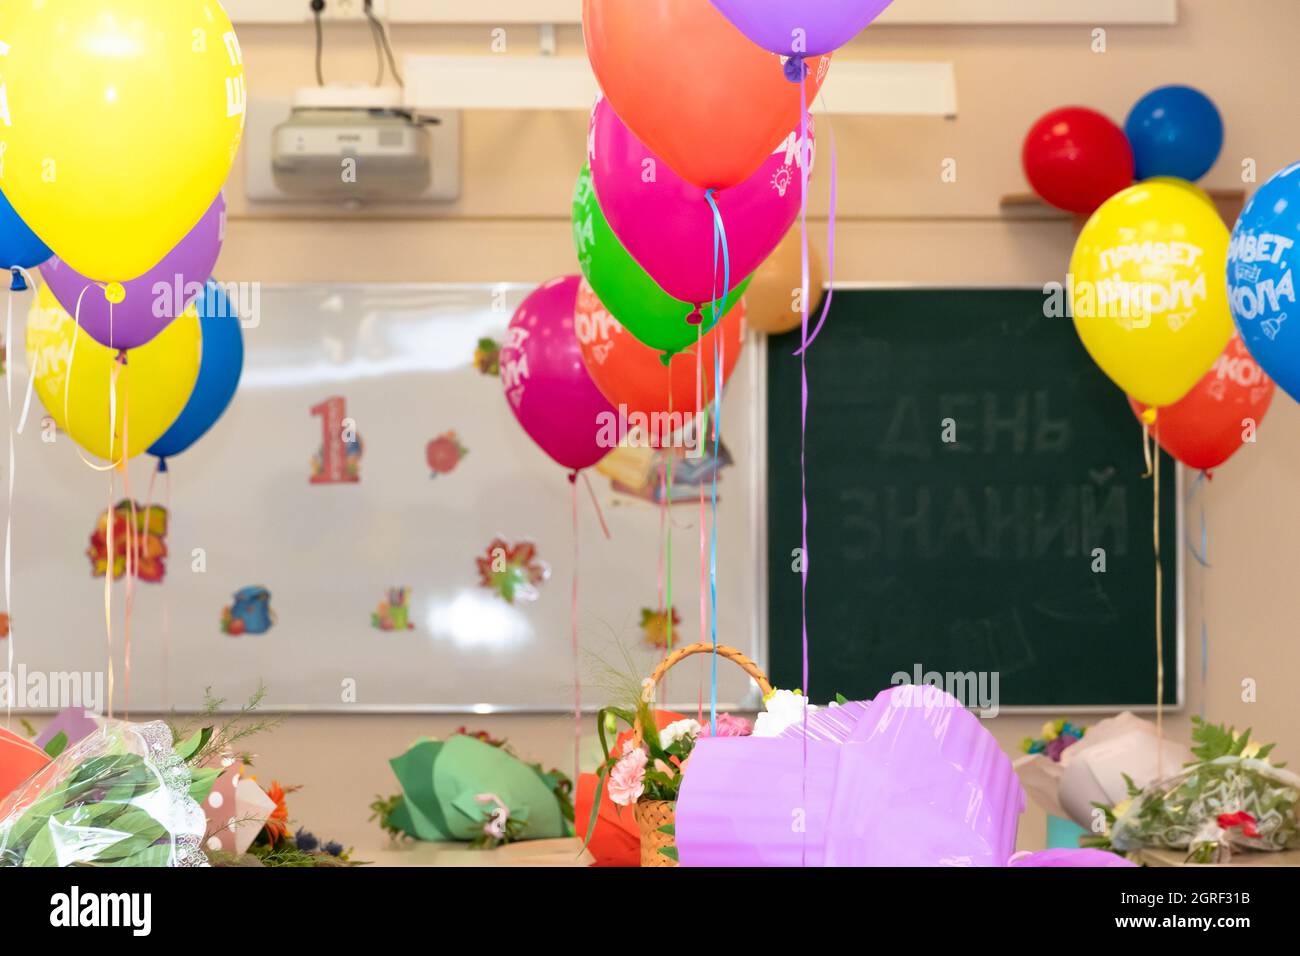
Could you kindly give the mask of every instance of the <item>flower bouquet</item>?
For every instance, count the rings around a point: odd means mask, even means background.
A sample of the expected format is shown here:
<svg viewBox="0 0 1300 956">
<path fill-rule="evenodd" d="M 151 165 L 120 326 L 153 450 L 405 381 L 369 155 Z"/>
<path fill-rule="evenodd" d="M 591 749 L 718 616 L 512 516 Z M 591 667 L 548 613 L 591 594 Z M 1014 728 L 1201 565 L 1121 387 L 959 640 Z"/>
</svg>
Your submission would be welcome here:
<svg viewBox="0 0 1300 956">
<path fill-rule="evenodd" d="M 570 837 L 573 819 L 572 782 L 558 771 L 545 772 L 540 764 L 528 764 L 515 755 L 505 740 L 496 740 L 483 732 L 471 734 L 463 727 L 445 741 L 422 738 L 390 763 L 404 792 L 388 798 L 378 797 L 371 805 L 371 818 L 392 836 L 405 836 L 428 841 L 467 841 L 475 848 L 489 849 L 519 840 Z"/>
<path fill-rule="evenodd" d="M 678 865 L 675 843 L 675 807 L 687 762 L 699 737 L 706 736 L 709 729 L 696 720 L 684 717 L 661 727 L 654 704 L 655 688 L 671 668 L 688 656 L 714 652 L 712 644 L 698 643 L 679 648 L 662 660 L 651 676 L 642 682 L 640 697 L 629 707 L 606 707 L 599 712 L 597 721 L 603 751 L 608 755 L 597 771 L 596 792 L 607 786 L 609 799 L 618 807 L 632 807 L 640 835 L 640 858 L 642 867 L 670 867 Z M 765 696 L 772 694 L 771 684 L 755 663 L 736 649 L 718 645 L 716 654 L 739 665 L 754 679 Z M 718 736 L 742 736 L 752 732 L 748 722 L 722 714 L 718 717 Z M 631 734 L 611 747 L 606 736 L 620 721 L 630 726 Z M 587 841 L 594 834 L 601 800 L 594 800 L 587 826 Z"/>
<path fill-rule="evenodd" d="M 129 867 L 207 865 L 200 846 L 206 823 L 199 803 L 211 788 L 217 773 L 192 769 L 188 762 L 207 741 L 199 734 L 175 746 L 170 729 L 162 722 L 135 724 L 105 719 L 92 733 L 69 747 L 0 802 L 0 866 L 59 867 L 78 865 Z"/>
<path fill-rule="evenodd" d="M 1126 855 L 1145 847 L 1185 849 L 1189 863 L 1225 862 L 1234 850 L 1275 851 L 1300 847 L 1300 776 L 1268 761 L 1273 746 L 1251 742 L 1249 729 L 1239 734 L 1231 727 L 1207 724 L 1197 716 L 1193 721 L 1194 760 L 1176 774 L 1142 788 L 1129 781 L 1129 798 L 1110 808 L 1099 803 L 1108 824 L 1106 833 L 1086 843 Z"/>
</svg>

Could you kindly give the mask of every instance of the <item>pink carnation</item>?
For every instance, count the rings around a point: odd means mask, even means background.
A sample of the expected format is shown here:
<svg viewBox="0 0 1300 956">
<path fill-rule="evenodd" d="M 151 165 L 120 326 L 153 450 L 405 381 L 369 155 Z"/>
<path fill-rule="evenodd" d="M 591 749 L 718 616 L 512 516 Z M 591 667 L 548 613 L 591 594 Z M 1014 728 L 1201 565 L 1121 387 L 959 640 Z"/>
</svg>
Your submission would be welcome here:
<svg viewBox="0 0 1300 956">
<path fill-rule="evenodd" d="M 753 735 L 753 725 L 751 721 L 742 717 L 736 717 L 726 713 L 717 715 L 716 721 L 718 737 L 740 737 Z M 711 736 L 711 729 L 709 723 L 705 721 L 699 735 L 702 737 Z"/>
<path fill-rule="evenodd" d="M 644 749 L 638 748 L 625 753 L 610 772 L 608 784 L 609 797 L 613 803 L 623 806 L 630 806 L 640 798 L 644 791 L 644 780 L 648 756 Z"/>
</svg>

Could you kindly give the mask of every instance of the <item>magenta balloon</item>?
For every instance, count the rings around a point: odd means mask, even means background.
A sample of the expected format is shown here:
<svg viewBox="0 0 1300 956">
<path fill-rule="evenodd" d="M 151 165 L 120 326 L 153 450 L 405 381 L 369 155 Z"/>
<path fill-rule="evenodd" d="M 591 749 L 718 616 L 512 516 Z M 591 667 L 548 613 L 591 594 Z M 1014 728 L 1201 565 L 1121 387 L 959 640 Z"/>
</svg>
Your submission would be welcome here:
<svg viewBox="0 0 1300 956">
<path fill-rule="evenodd" d="M 845 45 L 879 16 L 893 0 L 711 0 L 712 4 L 754 43 L 774 53 L 790 56 L 816 56 L 829 53 Z"/>
<path fill-rule="evenodd" d="M 603 415 L 617 415 L 587 373 L 574 326 L 577 295 L 581 276 L 571 276 L 548 281 L 527 297 L 512 317 L 500 356 L 500 373 L 506 399 L 525 431 L 543 450 L 565 468 L 576 471 L 593 465 L 611 450 L 598 444 Z"/>
<path fill-rule="evenodd" d="M 597 201 L 615 235 L 643 269 L 672 297 L 700 306 L 715 297 L 714 260 L 714 217 L 706 199 L 706 191 L 684 180 L 637 139 L 602 96 L 593 110 L 589 138 L 589 157 Z M 770 256 L 792 225 L 802 204 L 796 130 L 773 152 L 755 174 L 744 182 L 715 194 L 726 231 L 730 261 L 730 292 Z M 723 267 L 719 258 L 715 294 L 722 295 Z"/>
<path fill-rule="evenodd" d="M 149 272 L 122 284 L 126 294 L 124 301 L 110 307 L 101 285 L 80 274 L 56 257 L 41 267 L 41 273 L 55 297 L 68 313 L 78 318 L 83 331 L 105 346 L 125 350 L 140 347 L 153 339 L 204 292 L 206 283 L 213 273 L 224 241 L 226 222 L 225 195 L 219 195 L 206 214 L 171 252 Z"/>
</svg>

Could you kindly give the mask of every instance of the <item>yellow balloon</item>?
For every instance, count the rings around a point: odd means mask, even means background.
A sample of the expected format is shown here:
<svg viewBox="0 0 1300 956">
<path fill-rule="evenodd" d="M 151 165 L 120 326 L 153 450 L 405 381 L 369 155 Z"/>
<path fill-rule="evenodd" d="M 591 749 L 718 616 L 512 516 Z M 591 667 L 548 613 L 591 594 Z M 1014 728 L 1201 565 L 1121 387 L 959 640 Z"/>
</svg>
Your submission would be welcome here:
<svg viewBox="0 0 1300 956">
<path fill-rule="evenodd" d="M 128 437 L 126 457 L 134 457 L 155 443 L 179 417 L 193 391 L 197 379 L 201 355 L 201 326 L 193 305 L 148 344 L 129 351 L 126 364 L 118 366 L 117 351 L 101 345 L 84 332 L 78 332 L 73 318 L 61 307 L 47 286 L 42 285 L 28 315 L 26 339 L 27 365 L 34 378 L 33 387 L 55 423 L 90 454 L 114 463 L 122 457 L 124 431 Z M 115 366 L 119 373 L 115 391 L 116 414 L 110 439 L 110 394 Z"/>
<path fill-rule="evenodd" d="M 1211 195 L 1198 185 L 1192 182 L 1179 177 L 1167 176 L 1158 176 L 1142 181 L 1146 183 L 1165 183 L 1188 191 L 1201 200 L 1214 207 L 1215 203 Z"/>
<path fill-rule="evenodd" d="M 1077 241 L 1070 265 L 1069 292 L 1076 330 L 1093 360 L 1129 395 L 1145 405 L 1166 406 L 1179 401 L 1215 363 L 1232 335 L 1233 326 L 1227 298 L 1226 267 L 1229 231 L 1213 207 L 1185 185 L 1151 181 L 1136 184 L 1110 198 L 1089 219 Z"/>
<path fill-rule="evenodd" d="M 0 4 L 0 188 L 30 228 L 71 268 L 99 282 L 125 282 L 147 272 L 181 241 L 210 207 L 230 171 L 242 134 L 247 100 L 242 55 L 230 20 L 217 0 L 9 0 Z"/>
</svg>

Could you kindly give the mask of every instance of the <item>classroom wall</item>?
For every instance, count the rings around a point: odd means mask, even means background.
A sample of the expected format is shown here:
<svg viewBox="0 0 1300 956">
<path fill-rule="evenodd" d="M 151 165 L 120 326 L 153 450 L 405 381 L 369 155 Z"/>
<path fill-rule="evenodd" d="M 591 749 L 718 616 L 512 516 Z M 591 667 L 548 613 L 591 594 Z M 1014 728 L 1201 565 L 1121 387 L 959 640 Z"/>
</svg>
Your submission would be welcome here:
<svg viewBox="0 0 1300 956">
<path fill-rule="evenodd" d="M 1129 105 L 1148 88 L 1167 82 L 1193 82 L 1215 97 L 1227 120 L 1227 144 L 1208 186 L 1241 189 L 1241 162 L 1253 157 L 1262 177 L 1300 155 L 1300 126 L 1282 119 L 1294 116 L 1294 38 L 1300 30 L 1300 7 L 1291 0 L 1183 0 L 1179 27 L 1109 29 L 1106 53 L 1093 53 L 1089 28 L 876 28 L 840 55 L 846 58 L 954 61 L 961 115 L 956 119 L 840 118 L 833 123 L 840 165 L 836 281 L 1038 284 L 1062 277 L 1072 244 L 1072 226 L 1064 219 L 1010 221 L 999 214 L 999 196 L 1026 190 L 1018 160 L 1022 135 L 1038 114 L 1067 103 L 1093 105 L 1120 121 Z M 393 223 L 344 213 L 327 220 L 294 218 L 246 203 L 239 169 L 228 191 L 233 216 L 219 272 L 223 279 L 246 281 L 536 281 L 577 270 L 569 239 L 569 194 L 584 155 L 586 115 L 474 113 L 463 118 L 465 178 L 462 199 L 423 217 Z M 1295 624 L 1298 600 L 1286 544 L 1300 539 L 1300 408 L 1280 394 L 1254 446 L 1221 470 L 1200 494 L 1207 520 L 1211 569 L 1190 568 L 1187 583 L 1187 707 L 1169 723 L 1171 733 L 1186 728 L 1186 715 L 1204 713 L 1281 741 L 1278 757 L 1300 760 L 1300 641 Z M 367 849 L 381 843 L 364 809 L 374 795 L 396 789 L 385 762 L 419 734 L 441 735 L 464 723 L 509 737 L 520 753 L 566 769 L 573 762 L 571 717 L 292 716 L 274 733 L 252 743 L 264 775 L 308 785 L 290 802 L 294 817 L 318 833 Z M 313 77 L 310 26 L 241 29 L 251 95 L 284 95 Z M 369 82 L 374 71 L 370 35 L 363 29 L 339 24 L 326 33 L 326 77 Z M 398 52 L 488 52 L 488 29 L 394 29 Z M 1035 735 L 1044 717 L 1002 716 L 988 724 L 1009 753 L 1025 735 Z M 1023 848 L 1042 846 L 1043 815 L 1031 806 L 1020 831 Z M 507 56 L 535 51 L 536 31 L 511 27 Z M 581 53 L 579 31 L 561 30 L 560 53 Z M 824 147 L 814 211 L 824 212 L 827 163 Z M 1211 649 L 1207 684 L 1200 682 L 1202 623 Z M 1258 681 L 1257 702 L 1242 702 L 1242 680 Z M 941 182 L 941 163 L 956 159 L 957 182 Z M 824 224 L 814 230 L 824 247 Z"/>
</svg>

